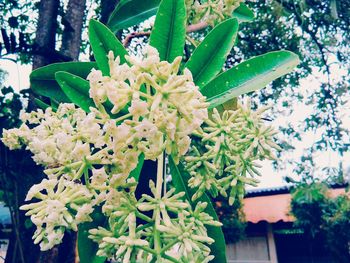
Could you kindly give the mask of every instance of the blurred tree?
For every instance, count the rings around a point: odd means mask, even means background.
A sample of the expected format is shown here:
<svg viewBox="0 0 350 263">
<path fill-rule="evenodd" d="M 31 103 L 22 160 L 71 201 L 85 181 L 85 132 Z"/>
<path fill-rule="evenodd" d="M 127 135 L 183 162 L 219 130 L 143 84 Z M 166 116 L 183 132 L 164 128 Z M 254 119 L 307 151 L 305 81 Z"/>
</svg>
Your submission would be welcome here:
<svg viewBox="0 0 350 263">
<path fill-rule="evenodd" d="M 350 50 L 348 45 L 350 41 L 350 2 L 345 0 L 316 1 L 312 0 L 299 0 L 295 1 L 287 0 L 263 0 L 263 1 L 246 2 L 255 12 L 256 18 L 253 22 L 242 24 L 237 45 L 232 52 L 228 63 L 235 64 L 254 55 L 259 55 L 268 51 L 282 49 L 287 49 L 299 54 L 302 62 L 298 70 L 273 82 L 270 87 L 262 90 L 256 96 L 256 100 L 265 103 L 272 103 L 278 106 L 273 108 L 273 115 L 284 113 L 288 117 L 301 103 L 309 108 L 311 112 L 308 116 L 305 112 L 305 120 L 299 124 L 287 124 L 280 128 L 286 136 L 281 143 L 284 149 L 293 149 L 292 142 L 302 139 L 304 132 L 310 131 L 317 135 L 315 143 L 301 156 L 299 161 L 295 160 L 289 160 L 297 173 L 305 175 L 314 173 L 316 169 L 304 169 L 305 159 L 309 160 L 311 166 L 315 151 L 333 150 L 341 155 L 349 149 L 349 135 L 342 121 L 343 115 L 342 108 L 349 99 Z M 300 84 L 305 78 L 314 84 L 304 83 Z M 330 172 L 326 169 L 322 173 Z"/>
<path fill-rule="evenodd" d="M 243 205 L 242 200 L 236 199 L 234 203 L 230 206 L 225 198 L 221 197 L 215 198 L 215 209 L 219 218 L 219 220 L 223 225 L 223 231 L 225 238 L 226 244 L 234 243 L 239 241 L 245 237 L 245 233 L 246 225 L 245 215 L 243 211 Z"/>
<path fill-rule="evenodd" d="M 67 1 L 53 0 L 32 1 L 24 0 L 19 1 L 9 0 L 5 0 L 0 3 L 0 12 L 2 15 L 0 18 L 2 40 L 0 44 L 0 58 L 9 58 L 9 54 L 19 54 L 19 62 L 26 63 L 33 62 L 33 69 L 40 67 L 53 62 L 64 61 L 77 60 L 79 56 L 82 39 L 82 31 L 86 16 L 86 0 L 71 0 Z"/>
<path fill-rule="evenodd" d="M 341 195 L 335 198 L 331 198 L 329 194 L 329 188 L 327 184 L 315 181 L 311 183 L 301 183 L 297 185 L 292 194 L 291 211 L 296 218 L 295 225 L 303 230 L 310 243 L 311 248 L 312 246 L 313 240 L 325 240 L 325 247 L 332 255 L 335 261 L 336 262 L 343 263 L 350 262 L 350 198 L 348 194 Z"/>
</svg>

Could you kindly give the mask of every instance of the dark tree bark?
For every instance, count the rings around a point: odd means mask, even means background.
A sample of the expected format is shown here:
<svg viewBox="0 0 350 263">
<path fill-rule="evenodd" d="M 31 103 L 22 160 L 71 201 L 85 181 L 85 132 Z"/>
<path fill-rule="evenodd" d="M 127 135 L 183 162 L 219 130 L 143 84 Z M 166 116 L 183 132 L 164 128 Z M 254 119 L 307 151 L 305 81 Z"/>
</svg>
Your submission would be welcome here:
<svg viewBox="0 0 350 263">
<path fill-rule="evenodd" d="M 35 41 L 33 49 L 34 56 L 33 57 L 33 69 L 44 66 L 48 64 L 53 62 L 52 57 L 44 54 L 38 54 L 40 50 L 45 50 L 45 53 L 49 52 L 55 53 L 56 36 L 57 22 L 57 18 L 60 1 L 58 0 L 41 0 L 39 8 L 39 17 L 38 21 Z"/>
<path fill-rule="evenodd" d="M 84 13 L 86 5 L 86 0 L 70 0 L 67 7 L 67 10 L 62 20 L 62 24 L 64 25 L 64 29 L 62 38 L 62 42 L 61 53 L 66 56 L 71 58 L 72 60 L 77 61 L 79 56 L 81 43 L 81 37 L 84 18 Z"/>
<path fill-rule="evenodd" d="M 60 0 L 41 0 L 39 10 L 39 17 L 35 42 L 33 53 L 33 69 L 44 66 L 48 64 L 60 61 L 65 61 L 78 60 L 80 50 L 82 29 L 84 20 L 84 15 L 86 4 L 86 0 L 70 0 L 68 4 L 66 13 L 62 16 L 62 23 L 64 26 L 64 30 L 62 36 L 62 46 L 60 51 L 56 50 L 57 17 L 60 4 Z M 38 260 L 39 263 L 74 263 L 76 258 L 75 248 L 76 246 L 76 233 L 65 233 L 64 242 L 48 251 L 42 252 Z"/>
</svg>

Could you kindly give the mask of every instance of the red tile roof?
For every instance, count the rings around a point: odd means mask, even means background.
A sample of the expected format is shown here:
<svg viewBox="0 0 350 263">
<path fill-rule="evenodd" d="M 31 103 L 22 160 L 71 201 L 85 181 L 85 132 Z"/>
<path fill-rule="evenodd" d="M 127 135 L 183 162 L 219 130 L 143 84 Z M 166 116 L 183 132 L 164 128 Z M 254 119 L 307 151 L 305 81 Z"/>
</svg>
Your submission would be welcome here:
<svg viewBox="0 0 350 263">
<path fill-rule="evenodd" d="M 243 200 L 244 205 L 243 209 L 246 216 L 246 221 L 253 223 L 257 223 L 261 221 L 266 221 L 270 223 L 275 223 L 279 221 L 289 222 L 293 222 L 294 218 L 289 214 L 290 208 L 291 194 L 287 193 L 285 194 L 279 194 L 259 196 L 252 197 L 248 197 Z M 330 194 L 332 196 L 336 196 L 344 193 L 346 189 L 342 188 L 337 189 L 331 189 Z"/>
</svg>

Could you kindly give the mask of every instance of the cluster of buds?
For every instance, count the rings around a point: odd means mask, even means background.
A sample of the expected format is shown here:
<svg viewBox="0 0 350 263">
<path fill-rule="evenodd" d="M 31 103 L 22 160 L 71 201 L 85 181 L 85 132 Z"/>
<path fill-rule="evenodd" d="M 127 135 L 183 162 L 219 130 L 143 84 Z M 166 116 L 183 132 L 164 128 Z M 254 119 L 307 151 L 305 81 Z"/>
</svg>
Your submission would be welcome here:
<svg viewBox="0 0 350 263">
<path fill-rule="evenodd" d="M 56 167 L 66 165 L 73 161 L 77 161 L 89 155 L 92 150 L 89 148 L 102 148 L 105 144 L 102 135 L 103 132 L 95 113 L 86 114 L 83 110 L 75 108 L 74 104 L 61 104 L 55 113 L 50 107 L 44 111 L 40 109 L 29 113 L 21 112 L 20 118 L 23 123 L 19 128 L 8 130 L 4 130 L 2 141 L 11 149 L 16 149 L 21 148 L 23 144 L 34 154 L 33 158 L 35 162 L 46 167 Z"/>
<path fill-rule="evenodd" d="M 200 22 L 205 22 L 212 26 L 213 26 L 222 21 L 226 19 L 231 18 L 233 13 L 235 9 L 239 7 L 240 3 L 244 0 L 211 0 L 207 1 L 195 0 L 186 0 L 186 3 L 188 20 L 193 24 Z"/>
<path fill-rule="evenodd" d="M 271 126 L 266 126 L 263 121 L 262 115 L 269 107 L 264 107 L 256 111 L 252 111 L 249 100 L 245 105 L 239 103 L 236 110 L 225 111 L 220 115 L 218 111 L 214 109 L 210 119 L 206 119 L 204 127 L 195 134 L 201 138 L 201 142 L 192 145 L 189 153 L 184 159 L 186 168 L 189 172 L 191 176 L 189 183 L 190 187 L 197 189 L 193 197 L 194 200 L 201 196 L 207 190 L 214 198 L 219 193 L 226 198 L 229 191 L 229 203 L 232 205 L 236 197 L 243 198 L 245 184 L 255 185 L 258 181 L 255 177 L 260 174 L 257 168 L 261 166 L 256 161 L 264 159 L 276 159 L 272 149 L 280 150 L 280 148 L 273 140 L 276 133 Z"/>
<path fill-rule="evenodd" d="M 184 192 L 174 193 L 174 189 L 161 194 L 157 182 L 157 186 L 150 180 L 150 187 L 152 195 L 143 194 L 142 198 L 137 200 L 134 193 L 135 189 L 131 188 L 124 191 L 120 192 L 120 197 L 119 206 L 115 206 L 109 217 L 108 228 L 100 227 L 90 230 L 90 238 L 99 244 L 99 248 L 97 254 L 98 255 L 116 260 L 121 258 L 123 262 L 129 262 L 136 259 L 136 262 L 207 262 L 214 257 L 210 255 L 210 250 L 207 244 L 211 244 L 214 240 L 208 237 L 205 225 L 221 226 L 221 224 L 204 212 L 207 203 L 198 203 L 194 211 L 189 204 L 183 200 Z M 152 216 L 148 216 L 148 212 L 152 212 Z M 168 215 L 172 212 L 172 216 Z M 143 222 L 137 224 L 138 221 Z"/>
<path fill-rule="evenodd" d="M 60 243 L 66 229 L 77 231 L 77 225 L 83 222 L 92 221 L 91 217 L 89 216 L 93 211 L 91 199 L 92 195 L 88 189 L 84 185 L 65 180 L 62 176 L 60 180 L 52 179 L 49 180 L 45 179 L 39 184 L 32 186 L 27 195 L 26 200 L 38 199 L 39 201 L 21 206 L 20 209 L 27 210 L 26 215 L 31 216 L 31 220 L 37 227 L 33 237 L 35 245 L 36 244 L 40 243 L 41 250 L 46 250 L 51 248 L 55 245 Z"/>
<path fill-rule="evenodd" d="M 154 160 L 165 150 L 167 154 L 171 154 L 177 160 L 187 152 L 190 144 L 190 133 L 199 128 L 208 115 L 207 110 L 208 103 L 205 102 L 205 98 L 199 91 L 198 87 L 194 84 L 191 72 L 185 69 L 183 75 L 178 75 L 181 57 L 177 57 L 172 63 L 160 61 L 158 50 L 148 45 L 145 56 L 142 60 L 135 57 L 125 57 L 131 66 L 124 64 L 120 65 L 120 57 L 114 59 L 113 52 L 109 53 L 110 76 L 103 76 L 101 71 L 97 70 L 92 71 L 88 77 L 90 84 L 90 94 L 98 108 L 107 100 L 113 104 L 112 114 L 117 114 L 127 106 L 128 113 L 114 120 L 118 125 L 112 124 L 115 128 L 115 148 L 120 149 L 126 147 L 141 151 L 145 154 L 145 158 Z"/>
</svg>

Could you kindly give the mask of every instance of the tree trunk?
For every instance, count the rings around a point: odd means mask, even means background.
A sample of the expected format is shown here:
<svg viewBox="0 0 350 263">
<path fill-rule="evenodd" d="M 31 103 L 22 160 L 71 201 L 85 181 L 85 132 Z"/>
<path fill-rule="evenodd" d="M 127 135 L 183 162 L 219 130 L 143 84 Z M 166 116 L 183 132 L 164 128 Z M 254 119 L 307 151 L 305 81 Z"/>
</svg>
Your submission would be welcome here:
<svg viewBox="0 0 350 263">
<path fill-rule="evenodd" d="M 39 17 L 37 26 L 36 35 L 35 41 L 33 49 L 33 69 L 44 66 L 52 62 L 52 58 L 49 54 L 55 54 L 55 41 L 56 37 L 57 21 L 58 9 L 60 4 L 60 0 L 41 0 L 39 8 Z"/>
<path fill-rule="evenodd" d="M 77 61 L 79 56 L 81 43 L 81 37 L 84 18 L 84 13 L 86 5 L 86 0 L 70 0 L 67 7 L 67 10 L 62 20 L 62 24 L 64 25 L 64 29 L 62 38 L 62 42 L 61 53 L 66 56 L 71 58 L 72 60 Z"/>
</svg>

